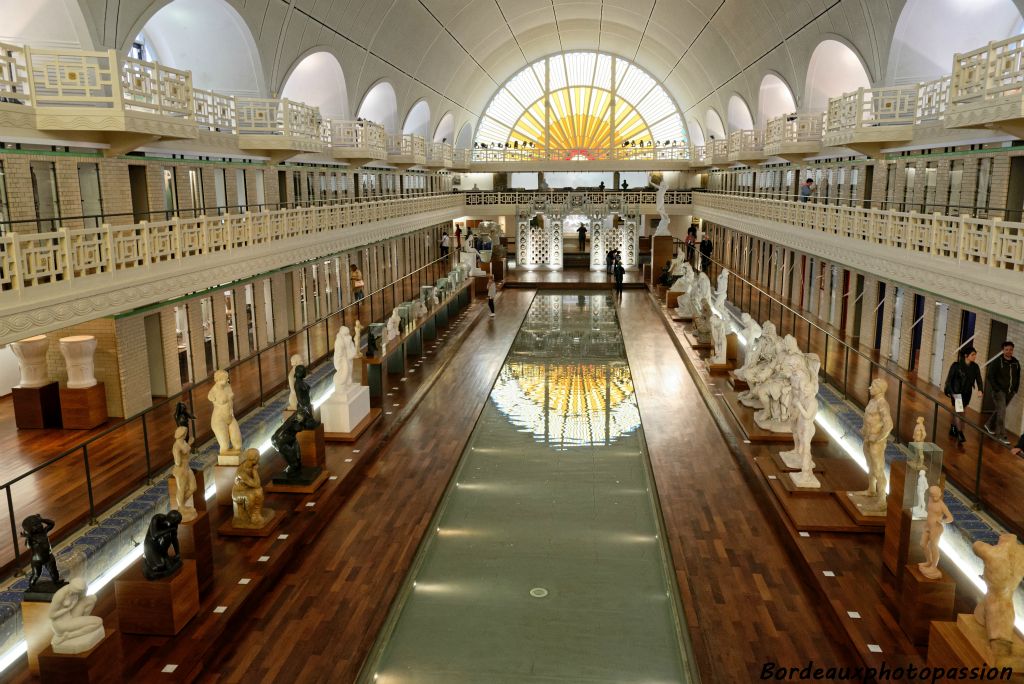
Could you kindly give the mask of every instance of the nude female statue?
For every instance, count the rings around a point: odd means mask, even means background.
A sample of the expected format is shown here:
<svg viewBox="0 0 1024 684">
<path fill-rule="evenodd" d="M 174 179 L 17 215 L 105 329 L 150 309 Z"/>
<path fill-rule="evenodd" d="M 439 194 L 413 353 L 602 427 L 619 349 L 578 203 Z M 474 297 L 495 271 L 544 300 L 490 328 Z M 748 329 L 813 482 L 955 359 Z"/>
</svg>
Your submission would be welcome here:
<svg viewBox="0 0 1024 684">
<path fill-rule="evenodd" d="M 926 577 L 933 579 L 940 579 L 943 573 L 937 568 L 940 557 L 939 542 L 944 530 L 944 525 L 952 523 L 954 519 L 943 500 L 943 490 L 938 486 L 934 485 L 928 488 L 928 500 L 925 507 L 927 512 L 925 527 L 920 544 L 924 550 L 926 561 L 918 564 L 919 571 Z"/>
<path fill-rule="evenodd" d="M 233 413 L 233 392 L 230 386 L 228 373 L 223 370 L 217 370 L 214 374 L 214 385 L 208 394 L 208 399 L 214 406 L 211 416 L 211 428 L 217 440 L 219 447 L 219 453 L 223 455 L 236 455 L 240 453 L 242 446 L 242 438 L 239 425 Z"/>
<path fill-rule="evenodd" d="M 190 466 L 189 456 L 191 448 L 187 439 L 188 429 L 180 426 L 175 433 L 175 441 L 172 448 L 174 463 L 172 473 L 175 479 L 176 487 L 175 497 L 177 508 L 184 522 L 190 522 L 198 516 L 192 500 L 197 488 L 196 478 Z"/>
</svg>

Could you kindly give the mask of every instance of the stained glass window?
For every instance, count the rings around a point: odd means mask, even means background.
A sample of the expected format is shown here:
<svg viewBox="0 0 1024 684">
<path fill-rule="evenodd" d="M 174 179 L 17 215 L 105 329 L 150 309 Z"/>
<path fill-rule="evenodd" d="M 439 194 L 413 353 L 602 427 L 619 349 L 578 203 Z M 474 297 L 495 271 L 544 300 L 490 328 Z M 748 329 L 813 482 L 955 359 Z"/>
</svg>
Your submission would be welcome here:
<svg viewBox="0 0 1024 684">
<path fill-rule="evenodd" d="M 551 56 L 522 69 L 506 82 L 490 101 L 477 130 L 476 143 L 488 146 L 563 150 L 567 159 L 589 157 L 591 151 L 623 146 L 659 146 L 685 143 L 686 136 L 678 107 L 656 80 L 634 64 L 621 58 L 594 52 L 572 52 Z"/>
</svg>

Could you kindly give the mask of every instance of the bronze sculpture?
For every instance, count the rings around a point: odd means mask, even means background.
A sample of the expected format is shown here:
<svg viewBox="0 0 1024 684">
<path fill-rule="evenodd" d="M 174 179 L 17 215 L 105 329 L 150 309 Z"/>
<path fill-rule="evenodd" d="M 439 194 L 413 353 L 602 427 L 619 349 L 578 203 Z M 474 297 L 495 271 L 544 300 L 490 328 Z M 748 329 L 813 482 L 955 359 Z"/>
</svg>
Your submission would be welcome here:
<svg viewBox="0 0 1024 684">
<path fill-rule="evenodd" d="M 25 538 L 27 545 L 31 551 L 31 571 L 29 577 L 29 586 L 26 592 L 35 592 L 52 594 L 67 583 L 60 579 L 55 558 L 48 537 L 48 532 L 52 530 L 55 525 L 54 521 L 44 518 L 39 514 L 33 514 L 23 520 L 21 536 Z M 41 581 L 42 569 L 46 569 L 50 577 L 50 581 Z"/>
<path fill-rule="evenodd" d="M 181 514 L 177 511 L 172 510 L 166 514 L 155 514 L 151 520 L 144 542 L 143 573 L 147 580 L 156 580 L 170 576 L 181 567 L 182 561 L 177 533 L 178 527 L 182 519 Z M 173 557 L 169 552 L 172 547 L 174 551 Z"/>
</svg>

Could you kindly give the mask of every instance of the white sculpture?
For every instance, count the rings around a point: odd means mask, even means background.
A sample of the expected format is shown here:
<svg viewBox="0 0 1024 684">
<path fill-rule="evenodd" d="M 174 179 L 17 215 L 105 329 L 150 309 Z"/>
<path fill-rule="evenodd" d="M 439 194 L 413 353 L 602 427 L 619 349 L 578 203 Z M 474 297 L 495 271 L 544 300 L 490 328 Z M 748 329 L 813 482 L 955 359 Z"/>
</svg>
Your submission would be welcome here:
<svg viewBox="0 0 1024 684">
<path fill-rule="evenodd" d="M 431 303 L 431 308 L 435 308 L 439 306 L 438 290 L 436 287 L 432 290 L 430 299 Z"/>
<path fill-rule="evenodd" d="M 303 357 L 299 354 L 294 354 L 289 358 L 290 366 L 288 374 L 289 396 L 287 406 L 287 411 L 297 411 L 297 399 L 295 391 L 295 382 L 294 373 L 296 367 L 303 364 Z"/>
<path fill-rule="evenodd" d="M 742 334 L 748 345 L 752 350 L 756 341 L 762 335 L 762 327 L 747 313 L 742 313 L 740 319 L 743 329 Z"/>
<path fill-rule="evenodd" d="M 697 339 L 700 344 L 710 344 L 712 341 L 712 317 L 714 316 L 711 305 L 709 300 L 704 299 L 699 301 L 698 308 L 693 317 L 693 323 L 695 332 Z"/>
<path fill-rule="evenodd" d="M 54 635 L 50 641 L 53 652 L 59 654 L 79 654 L 90 650 L 104 639 L 105 633 L 102 618 L 90 615 L 98 596 L 86 596 L 86 583 L 83 579 L 76 577 L 56 592 L 53 596 L 48 613 L 51 628 Z"/>
<path fill-rule="evenodd" d="M 655 235 L 657 236 L 670 235 L 668 228 L 670 221 L 665 205 L 665 199 L 668 185 L 663 176 L 660 172 L 651 172 L 648 177 L 649 183 L 657 189 L 656 196 L 656 209 L 659 213 L 660 219 Z"/>
<path fill-rule="evenodd" d="M 681 318 L 693 318 L 699 310 L 700 302 L 706 300 L 710 303 L 711 297 L 710 282 L 708 276 L 703 273 L 699 273 L 696 277 L 691 287 L 687 290 L 685 294 L 679 297 L 676 310 L 677 316 Z"/>
<path fill-rule="evenodd" d="M 353 337 L 353 343 L 356 349 L 357 353 L 361 353 L 361 339 L 363 327 L 361 321 L 357 318 L 354 326 Z"/>
<path fill-rule="evenodd" d="M 927 494 L 929 487 L 926 473 L 924 469 L 918 471 L 918 476 L 916 488 L 915 505 L 912 509 L 912 520 L 923 520 L 927 518 Z"/>
<path fill-rule="evenodd" d="M 94 355 L 97 344 L 96 338 L 91 335 L 77 335 L 59 339 L 60 348 L 66 363 L 68 378 L 67 387 L 71 389 L 94 387 L 97 383 L 94 373 Z"/>
<path fill-rule="evenodd" d="M 943 490 L 938 486 L 930 486 L 928 490 L 928 496 L 926 504 L 926 519 L 925 528 L 922 534 L 921 545 L 924 550 L 926 561 L 917 565 L 923 575 L 931 579 L 938 579 L 943 575 L 937 566 L 940 559 L 939 546 L 940 538 L 944 531 L 944 525 L 952 523 L 954 519 L 943 500 Z"/>
<path fill-rule="evenodd" d="M 925 418 L 922 416 L 917 416 L 912 438 L 912 442 L 919 443 L 925 442 L 927 438 L 927 434 L 925 426 Z"/>
<path fill-rule="evenodd" d="M 416 299 L 413 303 L 411 309 L 411 313 L 415 321 L 422 319 L 427 313 L 427 308 L 421 299 Z"/>
<path fill-rule="evenodd" d="M 346 387 L 352 383 L 353 367 L 353 361 L 359 354 L 347 327 L 342 325 L 336 336 L 333 362 L 336 372 L 334 378 L 335 393 L 344 392 Z"/>
<path fill-rule="evenodd" d="M 177 510 L 181 514 L 183 522 L 189 522 L 195 519 L 198 515 L 194 505 L 193 498 L 197 488 L 196 478 L 190 466 L 190 458 L 191 446 L 187 438 L 189 430 L 185 427 L 178 427 L 174 435 L 175 439 L 172 449 L 174 464 L 172 472 L 176 485 L 175 498 Z"/>
<path fill-rule="evenodd" d="M 687 292 L 693 284 L 695 277 L 692 267 L 686 261 L 681 261 L 681 266 L 677 269 L 673 267 L 673 274 L 678 276 L 670 288 L 670 291 L 680 293 Z"/>
<path fill-rule="evenodd" d="M 691 280 L 693 276 L 693 269 L 689 262 L 686 261 L 686 249 L 680 249 L 679 253 L 671 263 L 670 270 L 670 275 L 677 276 L 682 276 L 685 272 L 689 272 Z"/>
<path fill-rule="evenodd" d="M 724 308 L 727 295 L 729 270 L 724 267 L 717 278 L 717 287 L 714 294 L 714 300 L 715 308 L 720 312 L 724 312 Z"/>
<path fill-rule="evenodd" d="M 11 343 L 12 351 L 19 361 L 20 377 L 19 388 L 32 388 L 44 386 L 50 383 L 46 357 L 49 341 L 45 335 L 39 335 Z"/>
<path fill-rule="evenodd" d="M 387 321 L 386 326 L 385 343 L 398 337 L 400 333 L 400 329 L 401 319 L 399 311 L 396 307 Z"/>
<path fill-rule="evenodd" d="M 1024 546 L 1018 544 L 1016 535 L 1001 534 L 996 546 L 980 541 L 973 542 L 972 549 L 984 562 L 983 578 L 987 586 L 986 594 L 977 606 L 974 615 L 978 623 L 985 627 L 993 655 L 1000 656 L 1009 655 L 1014 639 L 1014 623 L 1015 617 L 1013 594 L 1024 577 Z"/>
<path fill-rule="evenodd" d="M 211 416 L 211 428 L 218 442 L 220 456 L 234 457 L 234 463 L 222 462 L 221 465 L 237 465 L 237 458 L 241 454 L 242 438 L 239 425 L 233 413 L 233 392 L 230 386 L 228 373 L 223 370 L 217 370 L 214 374 L 214 385 L 208 394 L 208 399 L 214 406 Z"/>
<path fill-rule="evenodd" d="M 887 439 L 892 429 L 893 425 L 889 406 L 885 397 L 887 382 L 881 378 L 876 378 L 869 386 L 870 399 L 864 411 L 864 421 L 862 429 L 864 455 L 869 468 L 868 477 L 868 488 L 864 491 L 850 494 L 862 513 L 884 514 L 886 509 L 886 489 L 887 481 L 884 455 Z"/>
<path fill-rule="evenodd" d="M 775 362 L 768 368 L 762 368 L 759 376 L 752 372 L 747 375 L 747 380 L 751 390 L 749 399 L 741 398 L 741 402 L 752 408 L 758 409 L 754 417 L 757 424 L 764 429 L 776 432 L 788 432 L 790 428 L 788 410 L 789 405 L 790 377 L 794 365 L 808 364 L 795 339 L 788 334 L 777 348 Z"/>
<path fill-rule="evenodd" d="M 794 368 L 791 377 L 790 413 L 793 417 L 792 429 L 794 442 L 794 449 L 781 455 L 788 466 L 797 467 L 790 462 L 798 463 L 800 471 L 789 475 L 796 486 L 806 488 L 820 488 L 820 483 L 813 472 L 814 466 L 811 445 L 815 430 L 815 419 L 818 409 L 817 392 L 818 386 L 817 375 L 809 375 L 806 368 Z"/>
<path fill-rule="evenodd" d="M 711 335 L 714 346 L 714 352 L 710 359 L 710 363 L 714 365 L 722 365 L 726 363 L 727 359 L 727 334 L 725 322 L 718 314 L 713 314 L 711 320 Z"/>
</svg>

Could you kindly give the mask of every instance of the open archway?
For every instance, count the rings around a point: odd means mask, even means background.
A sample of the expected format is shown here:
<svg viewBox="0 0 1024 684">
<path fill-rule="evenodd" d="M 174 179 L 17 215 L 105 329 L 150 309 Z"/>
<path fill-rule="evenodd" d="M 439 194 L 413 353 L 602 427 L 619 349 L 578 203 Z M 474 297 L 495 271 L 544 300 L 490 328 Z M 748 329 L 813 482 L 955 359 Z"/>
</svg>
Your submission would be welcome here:
<svg viewBox="0 0 1024 684">
<path fill-rule="evenodd" d="M 388 81 L 381 81 L 374 86 L 366 93 L 357 111 L 357 117 L 381 124 L 388 133 L 398 133 L 398 123 L 397 100 L 394 89 Z"/>
<path fill-rule="evenodd" d="M 728 103 L 727 116 L 728 131 L 749 130 L 754 128 L 754 123 L 749 109 L 745 102 L 737 95 L 732 95 Z"/>
<path fill-rule="evenodd" d="M 809 62 L 806 79 L 804 110 L 810 112 L 822 112 L 827 109 L 829 99 L 862 88 L 870 88 L 870 79 L 860 57 L 847 45 L 837 40 L 827 39 L 819 43 L 812 54 Z"/>
<path fill-rule="evenodd" d="M 460 129 L 456 142 L 456 147 L 463 149 L 467 149 L 471 147 L 473 142 L 473 127 L 470 122 L 466 122 Z"/>
<path fill-rule="evenodd" d="M 448 112 L 442 117 L 435 130 L 433 138 L 433 142 L 441 142 L 445 141 L 454 145 L 454 117 L 452 113 Z"/>
<path fill-rule="evenodd" d="M 689 115 L 686 119 L 687 128 L 690 141 L 695 145 L 700 146 L 705 145 L 706 141 L 703 128 L 698 120 Z"/>
<path fill-rule="evenodd" d="M 429 138 L 429 127 L 431 114 L 429 104 L 424 100 L 420 100 L 412 107 L 406 117 L 402 130 L 403 134 L 412 134 L 417 135 L 425 139 Z"/>
<path fill-rule="evenodd" d="M 706 111 L 704 119 L 705 131 L 708 143 L 712 140 L 721 140 L 726 138 L 726 129 L 720 116 L 714 109 L 710 108 Z"/>
<path fill-rule="evenodd" d="M 762 128 L 771 119 L 795 112 L 796 108 L 795 99 L 788 85 L 780 77 L 770 73 L 765 75 L 760 84 L 757 117 L 757 125 Z"/>
<path fill-rule="evenodd" d="M 345 77 L 338 60 L 330 52 L 313 52 L 305 57 L 296 65 L 287 78 L 281 90 L 281 97 L 318 107 L 322 115 L 327 118 L 343 120 L 350 118 Z"/>
<path fill-rule="evenodd" d="M 256 44 L 245 21 L 231 5 L 223 0 L 174 0 L 155 13 L 145 24 L 139 36 L 150 55 L 161 63 L 175 68 L 191 70 L 195 87 L 229 94 L 248 96 L 262 96 L 267 92 Z"/>
<path fill-rule="evenodd" d="M 1022 15 L 1012 0 L 907 0 L 896 25 L 890 50 L 886 79 L 887 83 L 898 85 L 932 80 L 951 72 L 954 54 L 968 52 L 984 45 L 988 42 L 1001 40 L 1019 33 L 1022 27 Z"/>
</svg>

